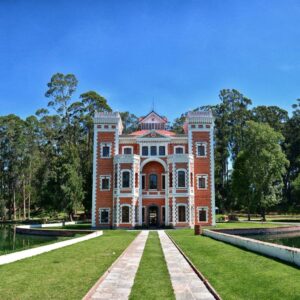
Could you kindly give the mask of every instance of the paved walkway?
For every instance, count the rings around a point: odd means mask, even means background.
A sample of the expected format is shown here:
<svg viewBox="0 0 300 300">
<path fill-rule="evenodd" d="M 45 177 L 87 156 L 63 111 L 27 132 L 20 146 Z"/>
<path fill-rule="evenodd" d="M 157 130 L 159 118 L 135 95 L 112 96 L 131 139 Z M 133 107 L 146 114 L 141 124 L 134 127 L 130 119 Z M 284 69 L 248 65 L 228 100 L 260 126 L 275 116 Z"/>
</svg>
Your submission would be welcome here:
<svg viewBox="0 0 300 300">
<path fill-rule="evenodd" d="M 128 299 L 133 285 L 135 276 L 140 263 L 141 258 L 143 253 L 146 242 L 148 237 L 149 231 L 142 231 L 135 239 L 122 255 L 117 260 L 109 270 L 103 275 L 92 289 L 87 294 L 84 299 L 110 299 L 119 300 Z"/>
<path fill-rule="evenodd" d="M 165 258 L 173 287 L 175 296 L 177 300 L 182 300 L 199 299 L 208 300 L 215 299 L 187 262 L 185 259 L 169 238 L 164 231 L 158 231 L 159 236 Z"/>
</svg>

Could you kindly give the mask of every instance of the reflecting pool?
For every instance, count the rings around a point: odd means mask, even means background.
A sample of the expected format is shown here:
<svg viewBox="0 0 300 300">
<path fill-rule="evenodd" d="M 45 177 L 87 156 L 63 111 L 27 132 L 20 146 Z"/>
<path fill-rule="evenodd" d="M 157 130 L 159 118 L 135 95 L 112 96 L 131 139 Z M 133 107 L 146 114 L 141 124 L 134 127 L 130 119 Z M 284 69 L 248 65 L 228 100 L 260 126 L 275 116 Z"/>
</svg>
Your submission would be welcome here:
<svg viewBox="0 0 300 300">
<path fill-rule="evenodd" d="M 281 233 L 273 234 L 269 234 L 249 235 L 244 235 L 245 237 L 263 241 L 277 244 L 296 248 L 300 248 L 300 231 L 296 231 L 298 232 Z"/>
<path fill-rule="evenodd" d="M 50 243 L 54 242 L 68 239 L 69 238 L 63 237 L 47 236 L 33 235 L 21 234 L 17 234 L 15 230 L 15 226 L 13 225 L 0 224 L 0 255 L 6 254 L 8 253 L 26 249 L 35 247 L 46 243 Z"/>
</svg>

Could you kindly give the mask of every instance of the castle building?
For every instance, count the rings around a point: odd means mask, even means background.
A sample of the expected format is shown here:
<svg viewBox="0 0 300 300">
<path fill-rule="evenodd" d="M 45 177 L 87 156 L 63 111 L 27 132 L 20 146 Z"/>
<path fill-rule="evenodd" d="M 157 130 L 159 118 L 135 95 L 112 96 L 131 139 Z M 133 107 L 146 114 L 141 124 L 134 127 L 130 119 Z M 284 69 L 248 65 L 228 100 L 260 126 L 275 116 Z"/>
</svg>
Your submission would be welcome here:
<svg viewBox="0 0 300 300">
<path fill-rule="evenodd" d="M 93 193 L 92 206 L 92 226 L 102 228 L 133 228 L 137 226 L 156 227 L 172 226 L 177 227 L 192 227 L 196 224 L 209 225 L 215 225 L 214 165 L 213 134 L 214 123 L 212 113 L 206 111 L 188 112 L 184 126 L 184 134 L 177 134 L 167 129 L 167 119 L 159 115 L 154 110 L 147 115 L 139 119 L 139 130 L 129 134 L 122 134 L 123 127 L 120 115 L 116 112 L 102 113 L 96 113 L 94 119 Z"/>
</svg>

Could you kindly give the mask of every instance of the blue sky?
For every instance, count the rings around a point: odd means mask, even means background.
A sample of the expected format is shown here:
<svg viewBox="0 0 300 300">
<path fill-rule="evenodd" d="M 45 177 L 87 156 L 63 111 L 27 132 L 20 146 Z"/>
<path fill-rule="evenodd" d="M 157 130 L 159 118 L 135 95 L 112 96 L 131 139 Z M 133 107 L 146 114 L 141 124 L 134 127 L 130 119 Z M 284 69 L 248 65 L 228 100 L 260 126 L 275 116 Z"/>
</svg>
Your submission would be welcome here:
<svg viewBox="0 0 300 300">
<path fill-rule="evenodd" d="M 58 72 L 75 74 L 79 81 L 78 91 L 73 100 L 80 94 L 89 90 L 94 90 L 106 97 L 113 109 L 121 111 L 129 110 L 137 115 L 148 114 L 154 100 L 156 110 L 172 119 L 184 112 L 197 106 L 217 103 L 219 90 L 223 88 L 235 88 L 253 100 L 253 105 L 277 105 L 291 112 L 291 106 L 300 95 L 300 1 L 279 1 L 275 0 L 263 1 L 217 1 L 155 0 L 143 1 L 109 0 L 105 1 L 13 0 L 0 0 L 0 115 L 14 113 L 24 117 L 34 113 L 39 108 L 46 106 L 47 100 L 44 96 L 46 85 L 54 73 Z"/>
</svg>

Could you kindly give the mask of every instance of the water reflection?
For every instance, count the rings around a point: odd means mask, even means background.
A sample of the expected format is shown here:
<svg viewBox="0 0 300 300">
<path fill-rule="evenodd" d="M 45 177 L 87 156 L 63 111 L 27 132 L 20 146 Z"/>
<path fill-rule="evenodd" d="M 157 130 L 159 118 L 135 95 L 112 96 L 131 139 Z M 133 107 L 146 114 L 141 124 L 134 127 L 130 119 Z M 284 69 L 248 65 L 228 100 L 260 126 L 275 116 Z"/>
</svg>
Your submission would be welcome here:
<svg viewBox="0 0 300 300">
<path fill-rule="evenodd" d="M 283 233 L 273 234 L 253 235 L 247 235 L 247 237 L 254 239 L 263 241 L 277 244 L 296 248 L 300 248 L 300 231 L 296 231 L 298 232 Z"/>
<path fill-rule="evenodd" d="M 61 239 L 62 238 L 50 236 L 24 235 L 26 234 L 17 234 L 15 229 L 15 225 L 12 225 L 0 224 L 0 255 L 19 250 L 23 249 L 27 249 L 35 246 L 40 244 L 47 243 Z"/>
</svg>

